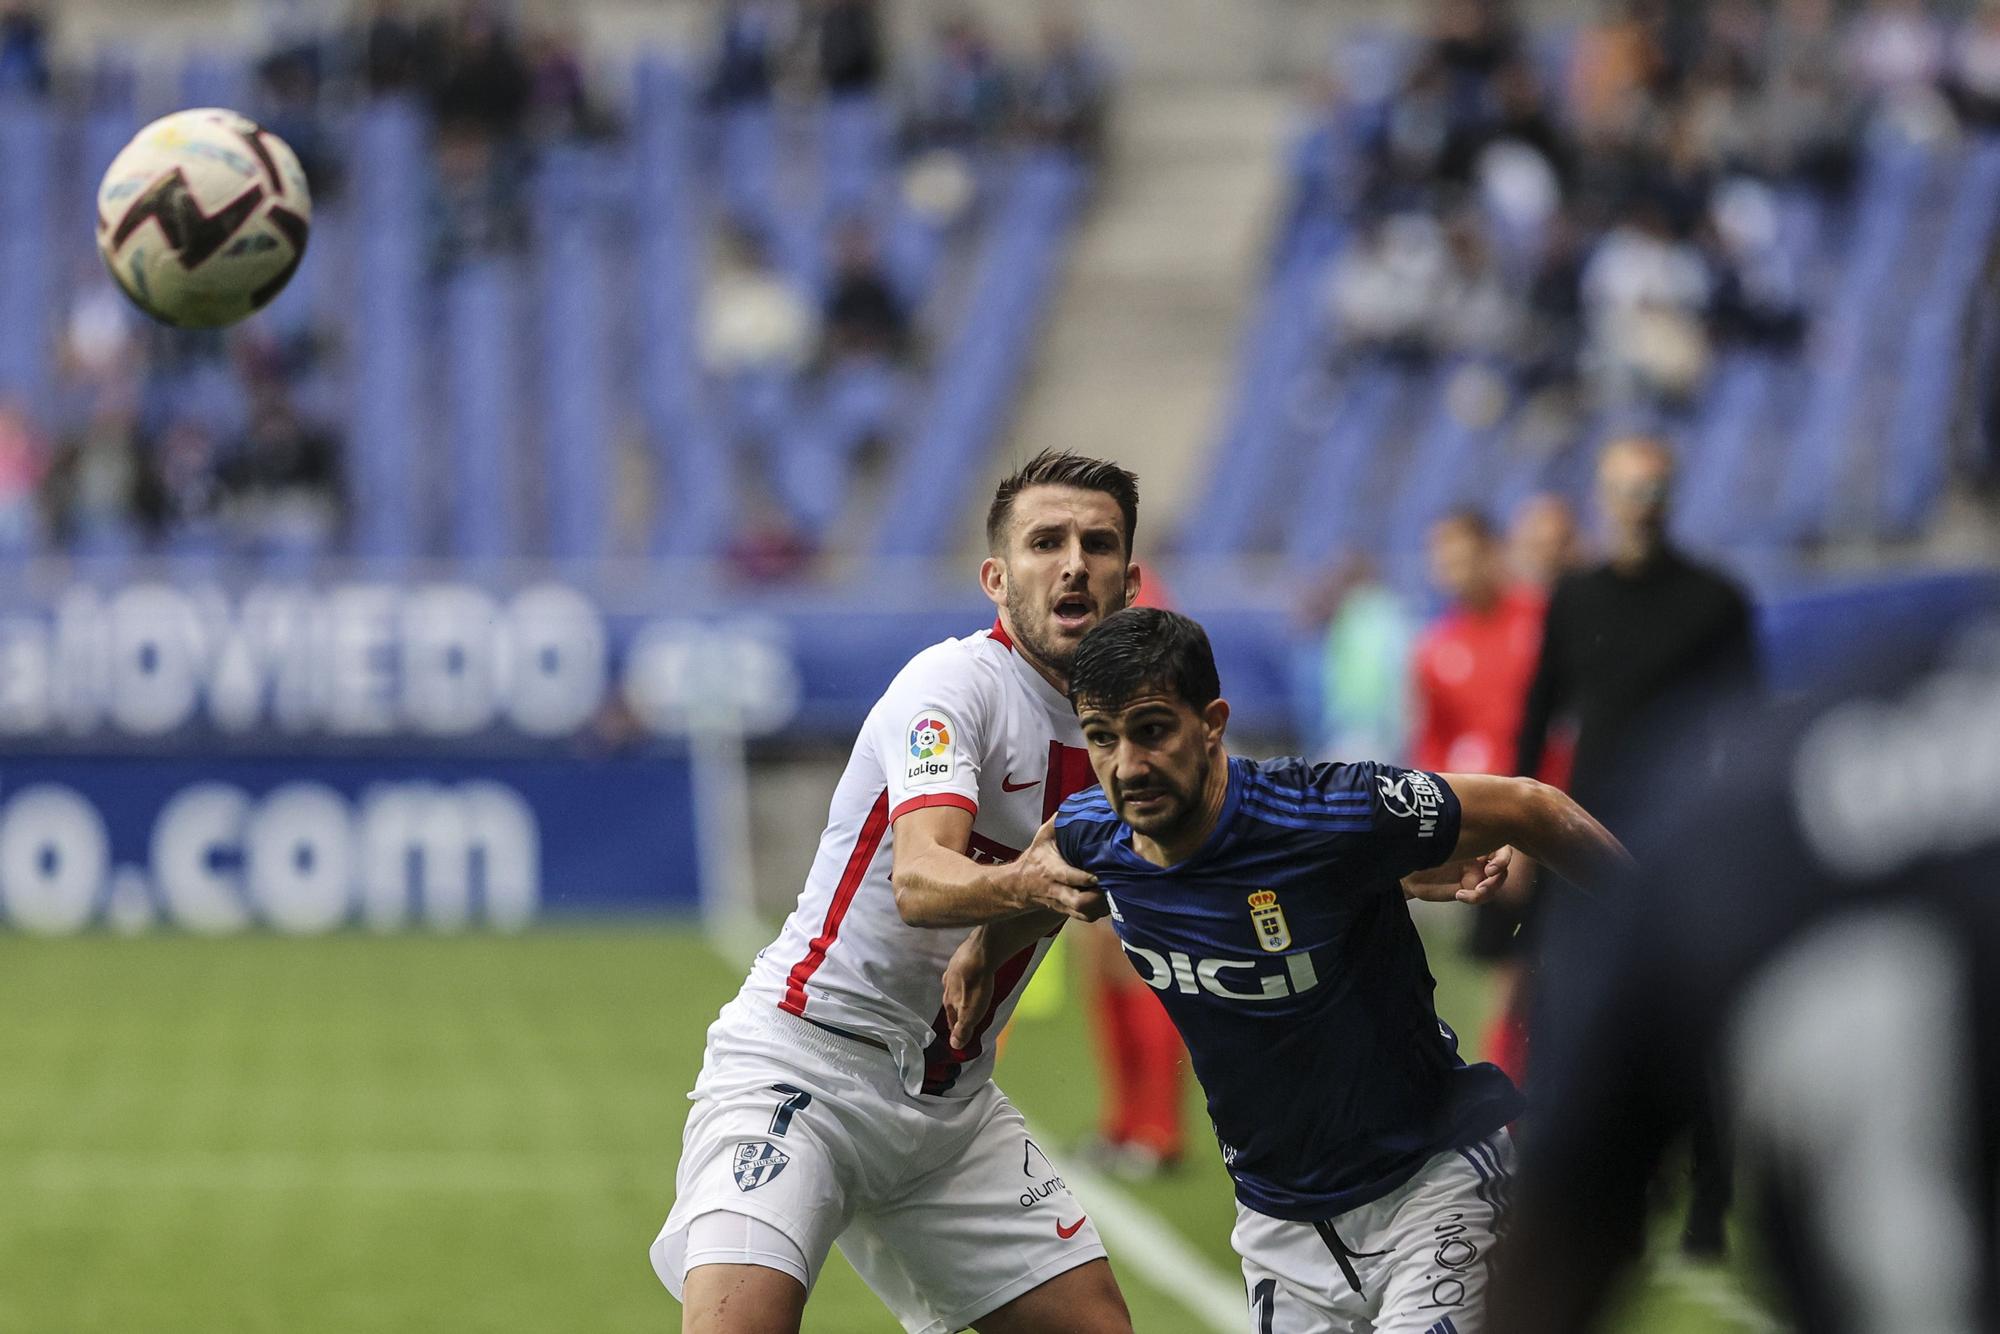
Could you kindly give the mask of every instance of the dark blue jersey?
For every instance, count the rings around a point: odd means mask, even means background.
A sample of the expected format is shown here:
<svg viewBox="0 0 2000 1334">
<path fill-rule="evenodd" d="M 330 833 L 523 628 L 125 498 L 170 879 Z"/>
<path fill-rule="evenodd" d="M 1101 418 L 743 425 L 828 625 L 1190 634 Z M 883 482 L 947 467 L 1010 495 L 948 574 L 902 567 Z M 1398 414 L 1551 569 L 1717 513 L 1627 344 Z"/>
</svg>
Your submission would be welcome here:
<svg viewBox="0 0 2000 1334">
<path fill-rule="evenodd" d="M 1506 1076 L 1492 1065 L 1467 1066 L 1458 1055 L 1456 1035 L 1435 1015 L 1433 978 L 1399 883 L 1401 876 L 1444 863 L 1458 838 L 1458 799 L 1436 775 L 1370 763 L 1310 765 L 1298 759 L 1231 760 L 1226 804 L 1207 844 L 1178 866 L 1157 868 L 1132 849 L 1132 835 L 1097 788 L 1068 799 L 1057 818 L 1056 838 L 1065 860 L 1096 875 L 1113 902 L 1112 921 L 1138 972 L 1157 990 L 1188 1046 L 1239 1200 L 1259 1212 L 1289 1220 L 1327 1220 L 1395 1190 L 1436 1152 L 1476 1141 L 1517 1116 L 1522 1100 Z"/>
</svg>

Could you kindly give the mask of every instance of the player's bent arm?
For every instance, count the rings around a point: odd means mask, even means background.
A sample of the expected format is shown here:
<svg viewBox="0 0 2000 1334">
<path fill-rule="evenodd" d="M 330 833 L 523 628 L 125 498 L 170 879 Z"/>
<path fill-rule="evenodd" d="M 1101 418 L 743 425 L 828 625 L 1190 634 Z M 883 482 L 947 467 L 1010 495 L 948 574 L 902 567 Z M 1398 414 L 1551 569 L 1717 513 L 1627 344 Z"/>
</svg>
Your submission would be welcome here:
<svg viewBox="0 0 2000 1334">
<path fill-rule="evenodd" d="M 899 914 L 909 925 L 930 928 L 977 926 L 1043 908 L 1086 921 L 1103 915 L 1103 896 L 1094 890 L 1096 878 L 1063 863 L 1053 844 L 1052 822 L 1044 825 L 1027 851 L 1011 864 L 979 864 L 966 855 L 974 822 L 972 813 L 955 806 L 917 808 L 896 821 L 891 878 Z"/>
<path fill-rule="evenodd" d="M 952 1047 L 963 1050 L 968 1046 L 991 998 L 995 973 L 1005 961 L 1036 945 L 1045 936 L 1056 930 L 1067 918 L 1062 914 L 1047 910 L 1038 910 L 983 925 L 973 930 L 955 952 L 943 976 L 943 1003 L 949 1026 L 949 1037 Z"/>
<path fill-rule="evenodd" d="M 1633 861 L 1621 842 L 1567 794 L 1531 778 L 1446 773 L 1442 776 L 1458 797 L 1461 810 L 1459 841 L 1450 858 L 1454 862 L 1482 856 L 1509 845 L 1580 887 L 1602 884 L 1632 869 Z"/>
</svg>

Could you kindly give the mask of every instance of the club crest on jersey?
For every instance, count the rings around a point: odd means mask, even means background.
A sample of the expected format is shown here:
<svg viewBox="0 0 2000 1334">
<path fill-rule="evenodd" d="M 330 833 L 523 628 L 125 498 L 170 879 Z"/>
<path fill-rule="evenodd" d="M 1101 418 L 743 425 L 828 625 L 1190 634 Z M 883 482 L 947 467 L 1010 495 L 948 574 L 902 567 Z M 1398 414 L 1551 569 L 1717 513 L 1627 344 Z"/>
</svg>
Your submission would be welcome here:
<svg viewBox="0 0 2000 1334">
<path fill-rule="evenodd" d="M 951 752 L 956 731 L 956 724 L 940 711 L 929 710 L 913 718 L 908 731 L 908 747 L 907 780 L 915 782 L 944 777 L 951 771 Z"/>
<path fill-rule="evenodd" d="M 1286 917 L 1274 891 L 1259 891 L 1249 896 L 1250 914 L 1259 944 L 1267 952 L 1282 952 L 1292 944 L 1292 938 Z"/>
<path fill-rule="evenodd" d="M 747 1193 L 774 1180 L 789 1162 L 789 1156 L 768 1141 L 761 1140 L 738 1143 L 731 1168 L 739 1191 Z"/>
</svg>

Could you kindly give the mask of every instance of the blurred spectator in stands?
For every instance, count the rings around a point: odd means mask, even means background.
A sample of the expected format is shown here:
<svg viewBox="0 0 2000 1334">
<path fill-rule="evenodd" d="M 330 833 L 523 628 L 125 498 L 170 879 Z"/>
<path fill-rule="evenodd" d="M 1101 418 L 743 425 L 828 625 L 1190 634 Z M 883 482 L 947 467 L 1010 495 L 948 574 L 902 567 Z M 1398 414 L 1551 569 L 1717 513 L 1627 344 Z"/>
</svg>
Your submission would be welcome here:
<svg viewBox="0 0 2000 1334">
<path fill-rule="evenodd" d="M 1945 69 L 1945 43 L 1942 25 L 1929 11 L 1926 0 L 1870 0 L 1852 22 L 1847 36 L 1847 66 L 1861 92 L 1890 107 L 1911 98 L 1928 98 L 1939 83 Z"/>
<path fill-rule="evenodd" d="M 1067 4 L 1048 8 L 1041 17 L 1039 57 L 1024 72 L 1020 113 L 1030 138 L 1094 159 L 1101 155 L 1107 125 L 1110 96 L 1110 71 L 1102 52 L 1092 40 L 1073 10 Z"/>
<path fill-rule="evenodd" d="M 141 436 L 138 412 L 128 397 L 101 402 L 82 431 L 60 444 L 44 480 L 44 506 L 52 531 L 61 543 L 90 545 L 101 539 L 128 538 L 153 525 L 160 513 L 160 496 Z"/>
<path fill-rule="evenodd" d="M 1416 211 L 1432 207 L 1452 165 L 1463 158 L 1466 140 L 1455 117 L 1451 84 L 1445 67 L 1437 59 L 1425 59 L 1413 70 L 1385 112 L 1370 148 L 1370 187 L 1365 196 L 1371 206 L 1386 212 Z"/>
<path fill-rule="evenodd" d="M 1565 575 L 1581 567 L 1584 557 L 1583 543 L 1574 510 L 1566 499 L 1554 493 L 1541 493 L 1528 499 L 1516 510 L 1507 536 L 1508 562 L 1514 578 L 1546 594 Z"/>
<path fill-rule="evenodd" d="M 527 225 L 522 198 L 522 182 L 515 154 L 472 122 L 462 120 L 440 125 L 436 140 L 433 209 L 434 258 L 443 269 L 517 249 L 526 239 Z"/>
<path fill-rule="evenodd" d="M 1432 583 L 1446 601 L 1446 611 L 1421 635 L 1412 657 L 1412 765 L 1433 772 L 1508 773 L 1516 752 L 1523 705 L 1536 666 L 1547 599 L 1542 591 L 1510 580 L 1499 534 L 1482 512 L 1462 509 L 1434 523 L 1428 538 Z M 1472 957 L 1494 968 L 1495 1019 L 1481 1042 L 1481 1056 L 1499 1065 L 1518 1083 L 1526 1080 L 1526 1015 L 1521 981 L 1526 960 L 1516 944 L 1524 896 L 1511 892 L 1478 907 L 1468 928 L 1467 949 Z M 1560 784 L 1560 756 L 1534 776 Z"/>
<path fill-rule="evenodd" d="M 947 8 L 933 28 L 932 48 L 918 72 L 910 118 L 910 135 L 921 148 L 969 149 L 995 140 L 1003 129 L 1011 108 L 1011 91 L 1005 67 L 983 23 L 971 9 L 955 6 Z"/>
<path fill-rule="evenodd" d="M 722 374 L 769 371 L 791 374 L 803 369 L 811 358 L 817 333 L 813 311 L 795 284 L 776 268 L 762 239 L 749 231 L 737 231 L 726 236 L 704 300 L 700 341 L 704 363 L 711 371 Z"/>
<path fill-rule="evenodd" d="M 441 32 L 434 23 L 409 17 L 403 0 L 372 0 L 361 33 L 363 78 L 368 92 L 375 95 L 402 93 L 427 95 L 437 77 L 442 54 Z"/>
<path fill-rule="evenodd" d="M 1711 275 L 1699 249 L 1674 234 L 1659 204 L 1648 201 L 1638 205 L 1598 245 L 1583 271 L 1582 292 L 1590 372 L 1600 402 L 1611 405 L 1639 402 L 1684 403 L 1700 388 L 1710 364 L 1710 347 L 1704 322 L 1711 293 Z"/>
<path fill-rule="evenodd" d="M 257 121 L 284 140 L 297 154 L 315 201 L 334 199 L 341 186 L 339 167 L 320 102 L 324 82 L 323 51 L 315 42 L 295 42 L 268 53 L 257 65 L 257 78 L 261 95 Z"/>
<path fill-rule="evenodd" d="M 1585 138 L 1593 141 L 1622 131 L 1639 117 L 1668 64 L 1660 37 L 1658 5 L 1650 0 L 1629 0 L 1624 4 L 1610 6 L 1603 18 L 1584 27 L 1577 35 L 1570 71 L 1568 99 L 1571 112 Z"/>
<path fill-rule="evenodd" d="M 167 530 L 189 530 L 214 520 L 220 511 L 222 491 L 221 462 L 215 438 L 201 423 L 186 418 L 168 424 L 154 445 L 152 463 L 159 492 L 160 520 Z"/>
<path fill-rule="evenodd" d="M 822 326 L 827 359 L 835 361 L 853 359 L 899 362 L 907 358 L 911 349 L 911 315 L 907 303 L 885 273 L 873 231 L 865 223 L 849 222 L 837 234 L 834 267 L 824 305 Z"/>
<path fill-rule="evenodd" d="M 329 545 L 341 526 L 343 503 L 339 446 L 330 433 L 303 420 L 282 393 L 261 394 L 245 437 L 232 452 L 222 472 L 229 520 L 242 536 L 257 546 L 319 551 Z"/>
<path fill-rule="evenodd" d="M 1761 166 L 1770 176 L 1797 181 L 1829 197 L 1844 196 L 1855 177 L 1860 106 L 1837 76 L 1836 67 L 1787 62 L 1768 76 L 1755 116 Z"/>
<path fill-rule="evenodd" d="M 796 7 L 788 0 L 725 0 L 717 25 L 716 47 L 705 90 L 705 100 L 713 107 L 769 102 L 776 88 L 796 17 Z"/>
<path fill-rule="evenodd" d="M 1442 348 L 1456 354 L 1496 363 L 1509 357 L 1517 347 L 1523 321 L 1523 308 L 1501 268 L 1477 212 L 1462 210 L 1448 219 L 1444 232 L 1447 260 L 1439 333 Z"/>
<path fill-rule="evenodd" d="M 15 401 L 0 398 L 0 552 L 15 554 L 33 548 L 41 532 L 38 496 L 50 462 L 48 442 L 23 406 Z"/>
<path fill-rule="evenodd" d="M 51 75 L 48 57 L 47 25 L 40 5 L 29 0 L 14 0 L 0 8 L 0 93 L 21 92 L 42 96 L 49 92 Z"/>
<path fill-rule="evenodd" d="M 1362 235 L 1342 250 L 1329 275 L 1326 293 L 1341 354 L 1377 354 L 1408 361 L 1425 361 L 1436 352 L 1445 334 L 1442 319 L 1451 282 L 1452 257 L 1441 225 L 1428 213 L 1410 212 L 1377 219 L 1365 225 Z"/>
<path fill-rule="evenodd" d="M 1298 611 L 1300 655 L 1296 663 L 1301 740 L 1315 759 L 1356 759 L 1373 756 L 1402 758 L 1407 741 L 1407 669 L 1414 629 L 1403 603 L 1382 581 L 1373 563 L 1363 555 L 1350 555 L 1308 587 Z"/>
<path fill-rule="evenodd" d="M 1582 271 L 1588 255 L 1585 233 L 1572 212 L 1560 209 L 1550 220 L 1545 241 L 1527 288 L 1527 313 L 1522 339 L 1515 356 L 1515 367 L 1522 387 L 1532 393 L 1548 389 L 1564 395 L 1575 385 L 1583 343 Z"/>
<path fill-rule="evenodd" d="M 612 130 L 605 111 L 592 102 L 577 33 L 544 24 L 528 29 L 523 46 L 523 59 L 529 74 L 527 106 L 527 121 L 536 137 L 545 141 L 556 141 L 600 137 Z"/>
<path fill-rule="evenodd" d="M 824 92 L 834 97 L 871 95 L 880 87 L 885 69 L 885 51 L 877 0 L 815 0 L 808 19 L 808 29 L 814 49 L 819 83 Z"/>
<path fill-rule="evenodd" d="M 2000 125 L 2000 0 L 1982 0 L 1975 12 L 1953 39 L 1950 50 L 1947 85 L 1962 120 L 1986 131 Z"/>
<path fill-rule="evenodd" d="M 475 131 L 497 141 L 512 141 L 520 136 L 533 91 L 531 74 L 513 33 L 495 9 L 492 0 L 461 0 L 446 33 L 440 72 L 432 95 L 440 125 Z"/>
<path fill-rule="evenodd" d="M 1778 198 L 1768 185 L 1748 177 L 1736 177 L 1724 185 L 1716 194 L 1712 212 L 1718 267 L 1714 307 L 1715 322 L 1722 336 L 1753 345 L 1779 349 L 1795 347 L 1804 337 L 1806 318 L 1801 257 L 1785 242 Z"/>
<path fill-rule="evenodd" d="M 1440 0 L 1433 11 L 1429 37 L 1430 53 L 1454 84 L 1454 98 L 1474 108 L 1486 100 L 1488 83 L 1516 58 L 1520 47 L 1520 33 L 1510 0 Z"/>
<path fill-rule="evenodd" d="M 1732 579 L 1686 558 L 1668 539 L 1675 461 L 1665 445 L 1646 437 L 1611 443 L 1600 457 L 1597 490 L 1611 559 L 1602 565 L 1564 578 L 1551 596 L 1536 673 L 1528 693 L 1513 770 L 1523 774 L 1540 773 L 1561 719 L 1575 721 L 1571 790 L 1576 799 L 1616 831 L 1641 810 L 1649 796 L 1648 777 L 1630 762 L 1660 709 L 1705 698 L 1733 697 L 1754 688 L 1756 669 L 1750 601 Z M 1724 1247 L 1723 1220 L 1730 1198 L 1730 1167 L 1717 1116 L 1709 1115 L 1694 1135 L 1693 1195 L 1682 1243 L 1695 1256 L 1718 1256 Z"/>
</svg>

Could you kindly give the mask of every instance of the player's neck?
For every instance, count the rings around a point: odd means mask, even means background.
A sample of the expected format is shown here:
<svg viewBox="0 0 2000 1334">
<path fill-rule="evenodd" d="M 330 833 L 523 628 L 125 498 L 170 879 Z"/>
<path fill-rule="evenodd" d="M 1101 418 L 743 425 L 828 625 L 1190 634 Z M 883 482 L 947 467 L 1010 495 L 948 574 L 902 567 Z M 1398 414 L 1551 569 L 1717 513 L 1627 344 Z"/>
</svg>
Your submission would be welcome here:
<svg viewBox="0 0 2000 1334">
<path fill-rule="evenodd" d="M 1028 648 L 1023 640 L 1008 622 L 1003 612 L 1000 623 L 1009 637 L 1015 653 L 1025 662 L 1061 696 L 1067 698 L 1069 686 L 1067 675 L 1047 664 Z"/>
<path fill-rule="evenodd" d="M 1182 829 L 1158 839 L 1133 831 L 1133 850 L 1154 866 L 1170 867 L 1187 860 L 1203 847 L 1216 828 L 1227 797 L 1229 781 L 1229 759 L 1225 749 L 1211 771 L 1200 800 L 1199 815 Z"/>
</svg>

